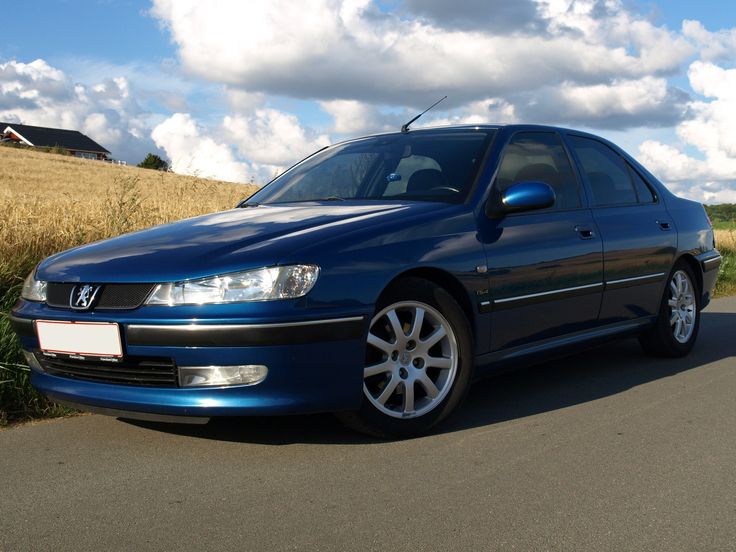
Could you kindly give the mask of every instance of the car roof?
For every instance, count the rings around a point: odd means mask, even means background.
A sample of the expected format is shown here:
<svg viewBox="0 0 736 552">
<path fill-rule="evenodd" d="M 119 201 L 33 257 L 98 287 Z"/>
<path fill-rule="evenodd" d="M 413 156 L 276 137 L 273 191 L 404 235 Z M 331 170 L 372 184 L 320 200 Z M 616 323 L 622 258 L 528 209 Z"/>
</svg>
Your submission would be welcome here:
<svg viewBox="0 0 736 552">
<path fill-rule="evenodd" d="M 565 133 L 572 133 L 599 139 L 603 138 L 583 131 L 556 126 L 527 123 L 500 124 L 482 123 L 477 124 L 462 124 L 420 127 L 415 129 L 409 129 L 407 134 L 415 134 L 443 132 L 449 132 L 461 130 L 493 130 L 506 129 L 511 131 L 524 130 L 555 131 Z M 332 144 L 332 146 L 370 138 L 403 134 L 399 130 L 359 136 Z"/>
</svg>

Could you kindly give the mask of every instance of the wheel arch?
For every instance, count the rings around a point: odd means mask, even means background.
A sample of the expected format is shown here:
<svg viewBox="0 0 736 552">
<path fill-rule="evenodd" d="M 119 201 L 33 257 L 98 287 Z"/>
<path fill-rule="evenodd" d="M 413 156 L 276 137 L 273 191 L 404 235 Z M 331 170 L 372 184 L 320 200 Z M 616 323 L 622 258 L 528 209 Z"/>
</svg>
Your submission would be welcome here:
<svg viewBox="0 0 736 552">
<path fill-rule="evenodd" d="M 395 276 L 383 289 L 379 297 L 398 282 L 403 279 L 410 278 L 420 278 L 431 282 L 442 288 L 450 294 L 461 307 L 474 333 L 475 333 L 475 314 L 471 300 L 463 284 L 453 275 L 445 270 L 433 267 L 419 267 L 407 270 Z"/>
<path fill-rule="evenodd" d="M 676 264 L 682 262 L 688 265 L 692 270 L 695 276 L 697 285 L 699 293 L 703 293 L 704 280 L 703 279 L 703 271 L 700 263 L 696 260 L 694 256 L 689 253 L 683 253 L 677 260 Z"/>
</svg>

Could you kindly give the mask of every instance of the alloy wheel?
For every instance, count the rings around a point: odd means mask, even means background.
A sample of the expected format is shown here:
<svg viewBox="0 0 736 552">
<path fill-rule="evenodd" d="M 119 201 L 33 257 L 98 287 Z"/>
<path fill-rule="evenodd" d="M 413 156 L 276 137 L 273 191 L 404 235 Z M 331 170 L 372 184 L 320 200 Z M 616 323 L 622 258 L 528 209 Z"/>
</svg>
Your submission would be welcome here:
<svg viewBox="0 0 736 552">
<path fill-rule="evenodd" d="M 424 415 L 440 405 L 451 389 L 457 373 L 459 348 L 453 329 L 445 317 L 432 306 L 416 301 L 406 301 L 392 304 L 382 310 L 372 319 L 368 337 L 366 365 L 364 369 L 364 394 L 376 409 L 387 415 L 398 418 L 414 418 Z"/>
<path fill-rule="evenodd" d="M 667 303 L 670 308 L 670 317 L 669 321 L 675 340 L 680 343 L 687 343 L 694 331 L 697 314 L 696 303 L 694 292 L 694 287 L 687 273 L 682 270 L 678 270 L 673 274 L 670 284 L 670 298 Z"/>
</svg>

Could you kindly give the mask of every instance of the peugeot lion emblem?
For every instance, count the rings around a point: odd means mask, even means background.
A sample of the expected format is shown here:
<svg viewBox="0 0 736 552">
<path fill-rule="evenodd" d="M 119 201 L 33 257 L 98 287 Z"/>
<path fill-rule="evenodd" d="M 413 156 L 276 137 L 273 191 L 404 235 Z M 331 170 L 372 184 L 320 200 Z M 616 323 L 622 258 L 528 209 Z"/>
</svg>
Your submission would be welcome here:
<svg viewBox="0 0 736 552">
<path fill-rule="evenodd" d="M 101 286 L 97 285 L 83 284 L 74 286 L 70 298 L 70 306 L 74 309 L 82 310 L 90 308 L 95 297 Z"/>
</svg>

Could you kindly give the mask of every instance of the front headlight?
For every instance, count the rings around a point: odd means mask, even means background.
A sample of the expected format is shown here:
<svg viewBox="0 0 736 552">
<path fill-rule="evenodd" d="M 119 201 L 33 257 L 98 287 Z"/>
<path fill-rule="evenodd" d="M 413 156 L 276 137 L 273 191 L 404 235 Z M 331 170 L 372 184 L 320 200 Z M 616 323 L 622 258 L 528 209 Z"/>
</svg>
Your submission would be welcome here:
<svg viewBox="0 0 736 552">
<path fill-rule="evenodd" d="M 186 282 L 159 284 L 147 301 L 148 305 L 182 305 L 276 300 L 281 299 L 292 299 L 304 296 L 313 288 L 319 274 L 319 267 L 312 265 L 293 265 L 263 268 Z"/>
<path fill-rule="evenodd" d="M 34 279 L 36 270 L 35 269 L 26 277 L 21 293 L 21 297 L 26 300 L 40 302 L 45 302 L 47 298 L 47 282 Z"/>
</svg>

